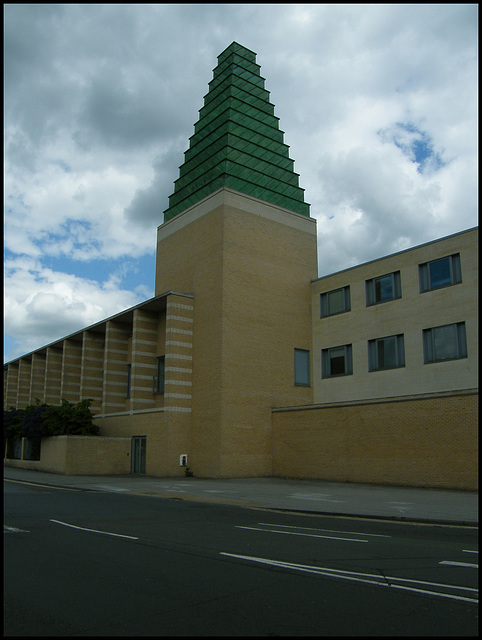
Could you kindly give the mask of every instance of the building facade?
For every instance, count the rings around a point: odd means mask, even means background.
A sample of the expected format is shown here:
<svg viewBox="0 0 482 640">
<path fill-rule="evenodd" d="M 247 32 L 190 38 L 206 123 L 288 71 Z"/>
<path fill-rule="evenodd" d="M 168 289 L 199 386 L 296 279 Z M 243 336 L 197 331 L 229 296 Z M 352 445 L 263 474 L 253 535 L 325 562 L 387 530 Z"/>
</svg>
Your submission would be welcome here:
<svg viewBox="0 0 482 640">
<path fill-rule="evenodd" d="M 299 477 L 300 461 L 303 460 L 303 477 L 343 481 L 477 489 L 478 475 L 478 229 L 472 229 L 315 280 L 311 283 L 312 299 L 312 353 L 312 374 L 313 404 L 303 407 L 277 407 L 272 412 L 274 475 Z"/>
<path fill-rule="evenodd" d="M 4 407 L 22 408 L 38 400 L 53 404 L 90 398 L 101 436 L 86 439 L 58 438 L 42 445 L 40 460 L 6 459 L 8 463 L 64 473 L 143 473 L 156 476 L 183 476 L 186 464 L 198 477 L 250 477 L 271 475 L 473 489 L 477 481 L 477 230 L 470 230 L 318 279 L 316 221 L 311 217 L 253 52 L 233 42 L 220 56 L 193 136 L 157 237 L 155 298 L 4 365 Z"/>
</svg>

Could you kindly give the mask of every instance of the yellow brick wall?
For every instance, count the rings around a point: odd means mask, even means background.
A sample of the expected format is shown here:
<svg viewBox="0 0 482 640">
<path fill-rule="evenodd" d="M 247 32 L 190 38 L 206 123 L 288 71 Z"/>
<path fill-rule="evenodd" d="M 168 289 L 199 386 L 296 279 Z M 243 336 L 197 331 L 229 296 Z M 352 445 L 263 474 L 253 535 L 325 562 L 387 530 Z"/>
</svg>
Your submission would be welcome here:
<svg viewBox="0 0 482 640">
<path fill-rule="evenodd" d="M 157 314 L 139 309 L 134 310 L 133 333 L 130 343 L 131 348 L 128 357 L 128 361 L 131 365 L 131 387 L 130 400 L 126 403 L 130 410 L 146 410 L 156 406 L 155 394 L 153 396 L 153 378 L 157 373 L 157 363 L 158 319 Z"/>
<path fill-rule="evenodd" d="M 44 353 L 32 353 L 32 371 L 30 385 L 30 404 L 34 404 L 37 399 L 42 403 L 44 402 L 45 384 L 44 385 L 45 377 L 46 358 Z"/>
<path fill-rule="evenodd" d="M 67 439 L 66 464 L 66 475 L 83 475 L 96 474 L 101 475 L 130 474 L 130 466 L 131 444 L 130 438 L 109 438 L 80 436 L 70 437 L 63 436 Z"/>
<path fill-rule="evenodd" d="M 62 347 L 52 347 L 48 346 L 46 352 L 45 381 L 44 392 L 44 396 L 46 404 L 61 404 L 61 384 L 62 362 L 63 351 Z"/>
<path fill-rule="evenodd" d="M 59 436 L 42 439 L 40 461 L 4 460 L 5 466 L 69 475 L 124 475 L 130 473 L 130 454 L 131 442 L 130 438 L 109 438 L 82 436 Z"/>
<path fill-rule="evenodd" d="M 146 474 L 159 477 L 173 477 L 184 476 L 184 470 L 179 465 L 179 458 L 181 454 L 188 454 L 188 464 L 190 464 L 189 455 L 191 451 L 189 442 L 190 430 L 190 415 L 183 412 L 170 412 L 163 410 L 133 414 L 126 413 L 107 417 L 98 417 L 95 422 L 100 428 L 100 435 L 106 437 L 117 437 L 130 438 L 134 436 L 146 436 Z"/>
<path fill-rule="evenodd" d="M 4 377 L 4 409 L 8 410 L 12 407 L 16 408 L 18 384 L 19 366 L 19 361 L 15 362 L 9 363 L 7 373 Z"/>
<path fill-rule="evenodd" d="M 82 341 L 66 340 L 63 341 L 63 354 L 61 380 L 61 398 L 73 403 L 80 402 L 80 391 L 82 352 Z"/>
<path fill-rule="evenodd" d="M 156 276 L 156 296 L 170 289 L 187 292 L 194 295 L 191 451 L 189 461 L 195 475 L 207 477 L 260 476 L 271 474 L 271 406 L 278 404 L 306 403 L 311 401 L 311 388 L 294 387 L 294 348 L 311 349 L 310 281 L 316 274 L 316 226 L 313 220 L 272 206 L 252 198 L 223 189 L 160 227 L 158 233 Z"/>
<path fill-rule="evenodd" d="M 477 490 L 478 474 L 478 394 L 437 394 L 385 402 L 356 402 L 342 406 L 315 406 L 301 410 L 273 410 L 273 475 L 283 477 L 308 478 L 335 481 Z"/>
<path fill-rule="evenodd" d="M 177 217 L 158 229 L 155 295 L 171 290 L 194 294 L 194 310 L 192 326 L 193 335 L 192 362 L 197 363 L 192 369 L 192 391 L 191 409 L 192 413 L 191 450 L 192 465 L 197 475 L 219 464 L 220 435 L 217 426 L 220 420 L 221 369 L 219 363 L 221 351 L 222 279 L 222 219 L 219 214 L 219 208 L 215 208 L 198 219 L 190 220 L 188 225 L 180 225 Z M 180 363 L 172 365 L 167 360 L 166 365 L 180 367 Z M 180 313 L 171 315 L 183 317 Z"/>
<path fill-rule="evenodd" d="M 103 367 L 104 371 L 102 406 L 103 413 L 107 413 L 125 410 L 128 402 L 127 396 L 128 378 L 128 357 L 129 339 L 132 334 L 132 325 L 128 323 L 124 323 L 108 320 L 106 324 L 106 332 Z"/>
<path fill-rule="evenodd" d="M 221 457 L 220 476 L 256 476 L 271 475 L 271 458 L 270 409 L 273 405 L 311 402 L 311 388 L 294 386 L 294 348 L 311 349 L 311 329 L 309 283 L 316 271 L 316 238 L 314 225 L 308 219 L 299 227 L 290 225 L 290 214 L 279 213 L 276 219 L 241 209 L 242 203 L 238 206 L 226 206 L 224 211 L 223 348 L 222 356 L 223 378 Z"/>
<path fill-rule="evenodd" d="M 80 398 L 93 400 L 91 407 L 92 413 L 96 414 L 101 411 L 103 391 L 103 371 L 104 349 L 104 335 L 85 330 L 83 331 L 82 346 L 81 372 L 80 389 Z"/>
<path fill-rule="evenodd" d="M 31 372 L 32 360 L 30 356 L 29 358 L 21 358 L 19 362 L 17 395 L 16 404 L 17 408 L 24 408 L 29 405 L 30 399 L 29 395 L 31 379 Z"/>
</svg>

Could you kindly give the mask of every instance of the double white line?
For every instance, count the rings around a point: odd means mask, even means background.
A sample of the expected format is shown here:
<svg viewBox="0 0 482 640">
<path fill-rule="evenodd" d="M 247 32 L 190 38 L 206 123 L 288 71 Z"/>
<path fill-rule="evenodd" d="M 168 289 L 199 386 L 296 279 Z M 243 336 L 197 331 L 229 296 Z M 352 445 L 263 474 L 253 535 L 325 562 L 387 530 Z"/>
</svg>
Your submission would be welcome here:
<svg viewBox="0 0 482 640">
<path fill-rule="evenodd" d="M 221 552 L 220 555 L 277 567 L 295 570 L 302 572 L 316 574 L 323 576 L 370 584 L 383 587 L 409 591 L 422 594 L 474 603 L 479 603 L 477 598 L 441 592 L 398 583 L 408 583 L 412 585 L 426 585 L 432 587 L 478 593 L 478 590 L 473 588 L 404 578 L 400 578 L 392 576 L 384 576 L 384 580 L 380 580 L 381 576 L 378 574 L 365 573 L 335 569 L 285 562 L 269 559 Z"/>
</svg>

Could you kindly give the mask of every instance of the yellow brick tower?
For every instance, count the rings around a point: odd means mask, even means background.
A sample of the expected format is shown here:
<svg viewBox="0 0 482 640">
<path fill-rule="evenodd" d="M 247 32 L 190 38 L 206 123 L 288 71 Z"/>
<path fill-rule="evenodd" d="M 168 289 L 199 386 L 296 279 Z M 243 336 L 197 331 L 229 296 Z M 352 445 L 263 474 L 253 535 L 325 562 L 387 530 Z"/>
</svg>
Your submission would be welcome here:
<svg viewBox="0 0 482 640">
<path fill-rule="evenodd" d="M 178 378 L 192 373 L 189 465 L 197 476 L 211 477 L 260 476 L 271 474 L 271 410 L 272 406 L 306 404 L 313 400 L 308 378 L 295 380 L 295 352 L 309 354 L 311 347 L 311 308 L 310 283 L 317 275 L 316 223 L 309 215 L 309 207 L 306 203 L 275 116 L 254 53 L 234 42 L 220 56 L 193 135 L 162 225 L 158 229 L 155 296 L 171 290 L 193 295 L 193 321 L 189 328 L 179 328 L 173 339 L 182 351 L 183 335 L 193 340 L 190 366 L 179 367 Z"/>
</svg>

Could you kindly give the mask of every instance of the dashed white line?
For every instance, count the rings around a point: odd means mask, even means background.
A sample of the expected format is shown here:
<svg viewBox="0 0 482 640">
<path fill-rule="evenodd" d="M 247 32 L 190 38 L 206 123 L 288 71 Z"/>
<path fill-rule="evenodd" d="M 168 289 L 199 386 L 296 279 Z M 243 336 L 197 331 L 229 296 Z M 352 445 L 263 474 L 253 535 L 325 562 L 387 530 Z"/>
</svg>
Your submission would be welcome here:
<svg viewBox="0 0 482 640">
<path fill-rule="evenodd" d="M 478 568 L 478 564 L 461 562 L 453 561 L 442 561 L 438 564 L 445 565 L 447 565 L 465 567 L 474 568 Z"/>
<path fill-rule="evenodd" d="M 305 533 L 285 531 L 280 531 L 273 529 L 265 529 L 254 527 L 240 526 L 236 526 L 236 528 L 265 532 L 268 532 L 281 534 L 290 535 L 319 538 L 337 540 L 353 542 L 367 543 L 368 540 L 330 536 L 321 535 Z"/>
<path fill-rule="evenodd" d="M 84 531 L 86 531 L 106 535 L 123 538 L 136 540 L 140 539 L 137 537 L 131 536 L 109 532 L 92 529 L 78 526 L 67 523 L 52 519 L 50 521 L 64 526 Z"/>
<path fill-rule="evenodd" d="M 289 525 L 277 524 L 259 522 L 258 525 L 263 526 L 277 527 L 281 527 L 293 529 L 299 529 L 311 531 L 320 531 L 325 532 L 346 534 L 367 536 L 374 537 L 380 537 L 391 538 L 391 536 L 382 534 L 373 534 L 356 532 L 335 530 L 331 530 L 315 528 L 307 527 L 301 527 Z"/>
<path fill-rule="evenodd" d="M 5 525 L 4 526 L 4 533 L 29 533 L 29 531 L 20 529 L 18 528 L 12 527 Z"/>
</svg>

